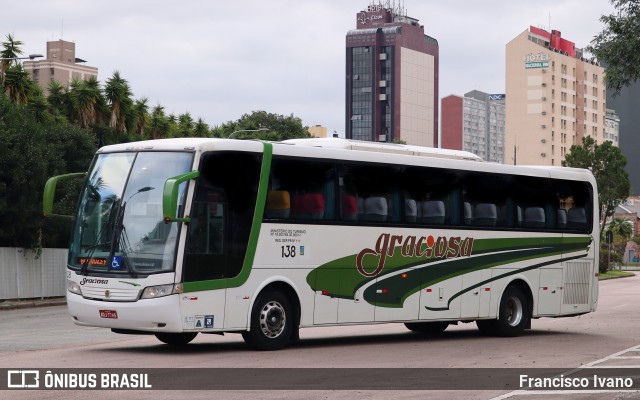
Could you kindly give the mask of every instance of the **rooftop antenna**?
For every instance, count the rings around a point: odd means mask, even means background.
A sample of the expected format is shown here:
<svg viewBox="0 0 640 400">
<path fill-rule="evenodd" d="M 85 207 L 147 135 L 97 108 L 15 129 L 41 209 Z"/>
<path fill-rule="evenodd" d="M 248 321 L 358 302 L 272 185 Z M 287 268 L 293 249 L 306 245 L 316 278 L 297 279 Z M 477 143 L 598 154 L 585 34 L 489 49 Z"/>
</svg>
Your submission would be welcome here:
<svg viewBox="0 0 640 400">
<path fill-rule="evenodd" d="M 60 39 L 63 39 L 64 37 L 64 21 L 65 20 L 61 19 L 61 32 Z"/>
</svg>

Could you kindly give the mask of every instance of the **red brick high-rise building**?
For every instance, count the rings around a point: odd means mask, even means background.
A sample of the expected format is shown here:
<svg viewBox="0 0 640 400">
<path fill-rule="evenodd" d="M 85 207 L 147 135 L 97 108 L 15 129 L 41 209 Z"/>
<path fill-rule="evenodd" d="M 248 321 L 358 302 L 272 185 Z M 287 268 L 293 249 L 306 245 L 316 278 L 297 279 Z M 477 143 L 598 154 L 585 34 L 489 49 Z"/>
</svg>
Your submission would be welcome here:
<svg viewBox="0 0 640 400">
<path fill-rule="evenodd" d="M 403 141 L 407 144 L 438 147 L 438 79 L 439 49 L 437 40 L 425 34 L 423 26 L 415 19 L 407 16 L 402 8 L 381 4 L 371 5 L 356 15 L 356 28 L 347 32 L 346 40 L 346 138 L 351 139 L 382 142 Z"/>
</svg>

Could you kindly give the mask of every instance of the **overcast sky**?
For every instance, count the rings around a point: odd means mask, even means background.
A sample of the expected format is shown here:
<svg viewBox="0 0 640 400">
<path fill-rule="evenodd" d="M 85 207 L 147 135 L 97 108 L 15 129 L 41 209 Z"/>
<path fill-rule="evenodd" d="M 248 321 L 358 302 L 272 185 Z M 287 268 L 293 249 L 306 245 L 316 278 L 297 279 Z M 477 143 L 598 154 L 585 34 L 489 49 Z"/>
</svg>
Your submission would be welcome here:
<svg viewBox="0 0 640 400">
<path fill-rule="evenodd" d="M 13 2 L 0 13 L 0 33 L 4 39 L 9 32 L 23 42 L 24 54 L 45 53 L 47 41 L 62 39 L 76 43 L 76 56 L 87 61 L 87 65 L 99 68 L 99 80 L 104 83 L 117 69 L 129 82 L 136 99 L 148 97 L 151 107 L 161 103 L 167 113 L 179 114 L 189 111 L 194 118 L 201 117 L 211 126 L 238 119 L 242 114 L 258 110 L 300 117 L 305 125 L 323 124 L 332 132 L 344 133 L 345 65 L 345 38 L 347 31 L 356 27 L 356 14 L 370 4 L 370 0 L 237 0 L 224 2 L 215 0 L 135 0 L 123 1 L 31 0 Z M 548 0 L 526 1 L 502 0 L 403 0 L 408 16 L 419 19 L 428 35 L 438 40 L 440 51 L 440 98 L 452 94 L 461 95 L 475 89 L 491 93 L 504 93 L 505 44 L 531 25 L 560 30 L 564 38 L 574 42 L 578 48 L 586 47 L 602 27 L 598 17 L 615 11 L 608 0 Z"/>
</svg>

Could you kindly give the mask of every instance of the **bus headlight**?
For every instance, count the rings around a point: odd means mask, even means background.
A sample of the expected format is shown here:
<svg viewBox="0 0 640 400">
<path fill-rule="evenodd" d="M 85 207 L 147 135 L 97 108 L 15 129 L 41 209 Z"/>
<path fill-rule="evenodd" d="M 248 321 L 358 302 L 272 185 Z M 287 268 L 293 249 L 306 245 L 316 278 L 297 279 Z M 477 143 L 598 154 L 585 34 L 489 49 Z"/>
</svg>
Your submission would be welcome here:
<svg viewBox="0 0 640 400">
<path fill-rule="evenodd" d="M 67 287 L 68 291 L 75 294 L 82 295 L 82 294 L 80 286 L 77 282 L 71 280 L 67 280 Z"/>
<path fill-rule="evenodd" d="M 148 287 L 143 290 L 141 297 L 141 299 L 148 299 L 162 297 L 181 292 L 181 285 L 171 284 L 166 284 L 168 285 L 163 285 Z"/>
</svg>

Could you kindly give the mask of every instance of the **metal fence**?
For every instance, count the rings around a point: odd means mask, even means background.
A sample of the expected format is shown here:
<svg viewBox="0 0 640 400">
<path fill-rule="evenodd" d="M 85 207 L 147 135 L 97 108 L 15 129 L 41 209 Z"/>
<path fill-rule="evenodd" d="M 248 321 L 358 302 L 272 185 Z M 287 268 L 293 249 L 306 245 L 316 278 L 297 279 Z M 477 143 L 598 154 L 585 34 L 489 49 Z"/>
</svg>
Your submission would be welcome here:
<svg viewBox="0 0 640 400">
<path fill-rule="evenodd" d="M 65 268 L 67 260 L 67 249 L 43 249 L 39 258 L 34 251 L 18 248 L 0 248 L 0 300 L 54 297 L 65 296 Z"/>
</svg>

